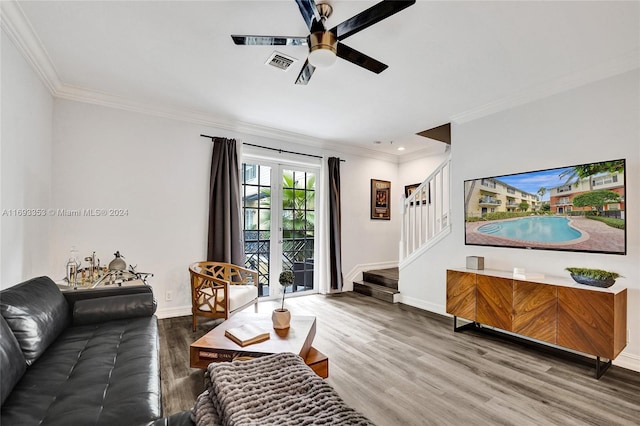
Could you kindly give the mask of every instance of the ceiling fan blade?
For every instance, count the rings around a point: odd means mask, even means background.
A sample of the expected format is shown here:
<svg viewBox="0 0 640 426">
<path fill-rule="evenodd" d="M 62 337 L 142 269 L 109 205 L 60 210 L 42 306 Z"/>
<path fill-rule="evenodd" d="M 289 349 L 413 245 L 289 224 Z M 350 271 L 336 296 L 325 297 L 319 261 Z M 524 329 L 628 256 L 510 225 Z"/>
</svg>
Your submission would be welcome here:
<svg viewBox="0 0 640 426">
<path fill-rule="evenodd" d="M 416 0 L 385 0 L 339 24 L 330 30 L 336 35 L 337 40 L 342 40 L 404 9 L 414 4 Z"/>
<path fill-rule="evenodd" d="M 296 0 L 301 13 L 310 31 L 315 18 L 316 23 L 321 21 L 321 19 L 317 7 L 314 0 Z"/>
<path fill-rule="evenodd" d="M 382 63 L 342 43 L 338 43 L 337 48 L 337 56 L 354 64 L 362 67 L 377 74 L 378 74 L 388 68 L 388 65 Z"/>
<path fill-rule="evenodd" d="M 307 59 L 299 74 L 295 84 L 303 85 L 307 85 L 309 81 L 315 70 L 315 68 Z"/>
<path fill-rule="evenodd" d="M 245 35 L 230 35 L 236 45 L 289 45 L 293 46 L 308 45 L 308 37 L 279 36 L 267 36 Z"/>
</svg>

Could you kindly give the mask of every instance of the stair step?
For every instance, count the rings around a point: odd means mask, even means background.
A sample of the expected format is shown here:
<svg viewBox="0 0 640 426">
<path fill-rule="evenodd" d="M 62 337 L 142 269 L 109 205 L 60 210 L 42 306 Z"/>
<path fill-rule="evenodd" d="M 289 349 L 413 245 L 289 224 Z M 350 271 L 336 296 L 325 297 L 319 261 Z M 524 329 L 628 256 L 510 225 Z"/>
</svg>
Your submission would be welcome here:
<svg viewBox="0 0 640 426">
<path fill-rule="evenodd" d="M 363 281 L 367 282 L 381 285 L 389 288 L 397 290 L 398 288 L 398 282 L 399 274 L 397 268 L 387 268 L 389 269 L 374 270 L 363 272 Z"/>
<path fill-rule="evenodd" d="M 363 281 L 353 281 L 354 286 L 353 291 L 355 292 L 373 297 L 377 299 L 392 303 L 396 303 L 399 301 L 399 297 L 400 293 L 397 289 L 393 289 L 385 286 L 374 283 Z"/>
</svg>

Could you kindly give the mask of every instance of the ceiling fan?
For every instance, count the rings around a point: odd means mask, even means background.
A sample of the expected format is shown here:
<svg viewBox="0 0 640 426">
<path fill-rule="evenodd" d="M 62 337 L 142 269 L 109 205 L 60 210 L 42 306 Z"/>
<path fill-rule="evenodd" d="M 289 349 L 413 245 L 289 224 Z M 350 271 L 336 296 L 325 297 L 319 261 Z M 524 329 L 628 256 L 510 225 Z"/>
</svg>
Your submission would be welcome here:
<svg viewBox="0 0 640 426">
<path fill-rule="evenodd" d="M 385 0 L 327 30 L 325 26 L 325 21 L 331 14 L 333 10 L 329 4 L 325 3 L 316 4 L 314 0 L 295 0 L 310 31 L 310 35 L 303 37 L 238 35 L 231 36 L 236 45 L 290 45 L 295 46 L 304 45 L 309 46 L 309 55 L 295 83 L 306 85 L 317 67 L 327 67 L 332 65 L 338 57 L 378 74 L 385 70 L 388 66 L 346 45 L 340 41 L 414 4 L 416 0 Z"/>
</svg>

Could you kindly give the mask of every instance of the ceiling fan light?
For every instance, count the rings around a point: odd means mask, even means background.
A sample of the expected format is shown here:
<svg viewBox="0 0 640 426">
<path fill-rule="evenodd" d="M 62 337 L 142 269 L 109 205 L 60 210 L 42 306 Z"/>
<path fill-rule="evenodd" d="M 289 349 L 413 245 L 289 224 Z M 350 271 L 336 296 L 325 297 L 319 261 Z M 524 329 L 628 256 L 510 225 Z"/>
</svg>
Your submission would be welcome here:
<svg viewBox="0 0 640 426">
<path fill-rule="evenodd" d="M 311 64 L 316 67 L 328 67 L 334 64 L 337 58 L 336 53 L 337 41 L 335 35 L 329 31 L 323 32 L 315 32 L 310 35 L 310 51 L 308 59 Z"/>
<path fill-rule="evenodd" d="M 324 68 L 328 67 L 332 65 L 336 62 L 336 54 L 329 49 L 321 48 L 310 52 L 308 59 L 310 63 L 316 67 Z"/>
</svg>

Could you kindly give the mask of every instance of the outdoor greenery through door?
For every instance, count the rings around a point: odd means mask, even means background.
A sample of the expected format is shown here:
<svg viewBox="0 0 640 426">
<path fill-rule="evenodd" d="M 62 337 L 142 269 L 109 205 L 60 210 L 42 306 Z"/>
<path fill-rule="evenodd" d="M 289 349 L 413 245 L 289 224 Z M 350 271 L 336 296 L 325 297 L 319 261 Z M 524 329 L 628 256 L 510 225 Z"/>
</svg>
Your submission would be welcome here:
<svg viewBox="0 0 640 426">
<path fill-rule="evenodd" d="M 313 274 L 314 269 L 316 191 L 316 173 L 299 167 L 282 166 L 257 162 L 242 164 L 242 198 L 244 242 L 247 267 L 259 272 L 259 295 L 263 297 L 276 294 L 271 285 L 279 286 L 278 278 L 280 271 L 291 270 L 294 274 L 294 283 L 286 287 L 285 292 L 314 290 Z"/>
</svg>

